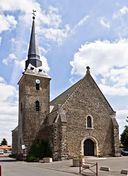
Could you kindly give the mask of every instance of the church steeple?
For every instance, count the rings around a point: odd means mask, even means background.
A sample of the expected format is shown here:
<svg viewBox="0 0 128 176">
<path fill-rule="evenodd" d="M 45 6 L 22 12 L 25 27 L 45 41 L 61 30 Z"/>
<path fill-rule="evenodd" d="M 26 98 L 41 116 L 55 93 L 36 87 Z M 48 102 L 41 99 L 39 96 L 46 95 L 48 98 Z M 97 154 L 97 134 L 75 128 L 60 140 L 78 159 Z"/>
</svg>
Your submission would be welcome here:
<svg viewBox="0 0 128 176">
<path fill-rule="evenodd" d="M 30 63 L 32 65 L 35 67 L 39 67 L 42 66 L 42 62 L 41 62 L 39 53 L 38 48 L 36 41 L 35 28 L 35 13 L 34 13 L 35 11 L 33 10 L 33 18 L 32 25 L 31 34 L 29 46 L 28 55 L 28 59 L 26 60 L 25 71 Z"/>
</svg>

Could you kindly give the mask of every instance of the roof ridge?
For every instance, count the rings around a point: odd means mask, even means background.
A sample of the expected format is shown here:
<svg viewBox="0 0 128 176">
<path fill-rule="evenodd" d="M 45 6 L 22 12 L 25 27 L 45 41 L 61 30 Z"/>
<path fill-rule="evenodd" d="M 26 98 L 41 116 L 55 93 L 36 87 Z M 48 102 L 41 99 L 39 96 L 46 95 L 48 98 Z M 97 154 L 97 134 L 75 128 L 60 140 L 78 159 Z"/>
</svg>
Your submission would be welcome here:
<svg viewBox="0 0 128 176">
<path fill-rule="evenodd" d="M 88 75 L 86 75 L 85 78 L 88 76 L 90 76 L 90 77 L 95 85 L 98 89 L 100 93 L 104 99 L 107 104 L 113 112 L 114 113 L 116 113 L 113 109 L 111 105 L 110 104 L 101 90 L 96 82 L 90 74 Z"/>
<path fill-rule="evenodd" d="M 63 104 L 62 107 L 64 106 L 64 105 L 70 98 L 74 93 L 80 86 L 82 82 L 84 79 L 83 77 L 79 82 L 79 84 L 70 95 Z"/>
</svg>

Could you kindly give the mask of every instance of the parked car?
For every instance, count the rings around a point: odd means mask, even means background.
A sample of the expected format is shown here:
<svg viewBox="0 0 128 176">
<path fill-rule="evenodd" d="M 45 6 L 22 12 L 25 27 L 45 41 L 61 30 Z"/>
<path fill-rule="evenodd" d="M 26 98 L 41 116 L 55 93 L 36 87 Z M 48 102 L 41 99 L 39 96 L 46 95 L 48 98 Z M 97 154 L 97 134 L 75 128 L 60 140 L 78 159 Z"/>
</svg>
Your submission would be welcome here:
<svg viewBox="0 0 128 176">
<path fill-rule="evenodd" d="M 126 156 L 128 156 L 128 150 L 122 149 L 121 151 L 121 155 Z"/>
<path fill-rule="evenodd" d="M 0 149 L 0 154 L 4 154 L 4 150 L 2 149 Z"/>
</svg>

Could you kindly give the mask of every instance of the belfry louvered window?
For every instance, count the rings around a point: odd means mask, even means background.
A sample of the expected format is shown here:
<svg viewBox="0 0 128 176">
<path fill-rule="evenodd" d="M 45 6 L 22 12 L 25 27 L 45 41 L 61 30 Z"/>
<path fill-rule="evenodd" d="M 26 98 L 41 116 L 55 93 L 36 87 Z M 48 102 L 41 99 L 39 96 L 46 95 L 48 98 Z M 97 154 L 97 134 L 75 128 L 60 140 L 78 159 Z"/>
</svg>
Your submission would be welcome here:
<svg viewBox="0 0 128 176">
<path fill-rule="evenodd" d="M 36 90 L 40 90 L 40 80 L 38 79 L 35 80 L 36 85 L 34 86 L 36 86 Z"/>
<path fill-rule="evenodd" d="M 35 103 L 36 111 L 40 111 L 40 102 L 37 100 Z"/>
<path fill-rule="evenodd" d="M 36 90 L 39 90 L 40 88 L 40 84 L 36 83 Z"/>
</svg>

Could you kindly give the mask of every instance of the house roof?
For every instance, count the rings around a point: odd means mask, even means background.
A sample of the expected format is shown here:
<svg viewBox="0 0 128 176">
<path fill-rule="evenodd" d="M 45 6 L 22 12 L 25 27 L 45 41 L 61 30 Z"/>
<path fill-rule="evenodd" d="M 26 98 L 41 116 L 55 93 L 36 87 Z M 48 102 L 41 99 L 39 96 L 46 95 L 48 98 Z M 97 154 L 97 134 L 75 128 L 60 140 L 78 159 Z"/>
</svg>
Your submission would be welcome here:
<svg viewBox="0 0 128 176">
<path fill-rule="evenodd" d="M 5 145 L 1 145 L 3 146 L 0 146 L 0 149 L 12 149 L 12 146 Z"/>
</svg>

